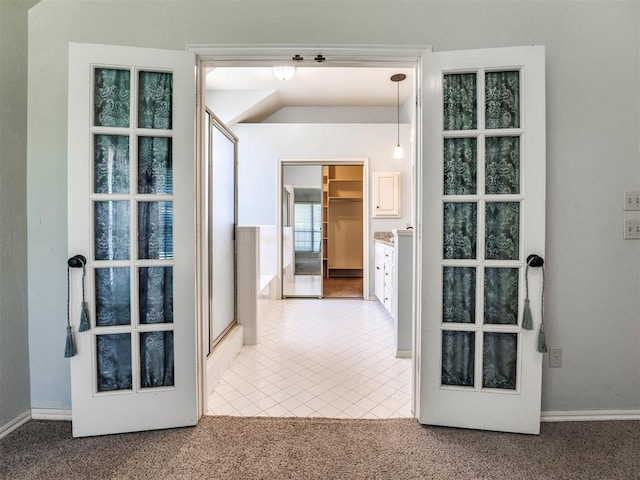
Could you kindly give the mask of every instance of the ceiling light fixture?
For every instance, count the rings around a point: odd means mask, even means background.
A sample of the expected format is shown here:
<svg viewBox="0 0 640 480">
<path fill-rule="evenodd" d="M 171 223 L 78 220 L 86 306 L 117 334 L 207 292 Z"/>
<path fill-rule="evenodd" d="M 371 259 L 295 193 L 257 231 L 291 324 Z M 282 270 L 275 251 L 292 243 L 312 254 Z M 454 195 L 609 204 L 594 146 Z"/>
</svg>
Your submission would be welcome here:
<svg viewBox="0 0 640 480">
<path fill-rule="evenodd" d="M 400 145 L 399 139 L 400 125 L 400 107 L 399 90 L 399 86 L 400 82 L 406 79 L 406 75 L 401 73 L 391 75 L 391 81 L 396 82 L 397 86 L 397 144 L 393 152 L 393 159 L 396 160 L 404 159 L 404 153 L 403 149 Z"/>
<path fill-rule="evenodd" d="M 280 80 L 287 81 L 293 78 L 295 74 L 295 66 L 274 66 L 272 69 L 274 76 Z"/>
</svg>

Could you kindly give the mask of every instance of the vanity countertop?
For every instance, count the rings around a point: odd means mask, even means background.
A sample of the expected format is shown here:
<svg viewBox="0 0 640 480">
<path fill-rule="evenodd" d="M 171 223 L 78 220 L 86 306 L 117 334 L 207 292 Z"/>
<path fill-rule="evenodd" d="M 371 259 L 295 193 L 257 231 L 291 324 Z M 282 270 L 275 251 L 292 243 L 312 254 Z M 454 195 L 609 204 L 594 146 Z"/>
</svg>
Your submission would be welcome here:
<svg viewBox="0 0 640 480">
<path fill-rule="evenodd" d="M 392 245 L 394 244 L 393 237 L 393 232 L 374 232 L 374 241 L 377 241 L 388 245 Z"/>
</svg>

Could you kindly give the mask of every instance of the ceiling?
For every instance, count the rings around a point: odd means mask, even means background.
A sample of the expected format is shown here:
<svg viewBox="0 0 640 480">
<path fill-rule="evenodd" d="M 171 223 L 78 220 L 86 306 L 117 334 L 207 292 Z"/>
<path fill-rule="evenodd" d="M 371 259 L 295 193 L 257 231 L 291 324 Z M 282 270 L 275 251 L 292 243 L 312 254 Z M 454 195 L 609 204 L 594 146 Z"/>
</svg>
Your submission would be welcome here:
<svg viewBox="0 0 640 480">
<path fill-rule="evenodd" d="M 256 118 L 266 118 L 280 109 L 289 106 L 370 106 L 374 107 L 395 106 L 397 101 L 397 85 L 389 79 L 393 74 L 400 73 L 407 75 L 406 80 L 400 82 L 400 105 L 404 104 L 413 93 L 414 72 L 412 68 L 336 67 L 317 66 L 315 67 L 297 67 L 295 75 L 291 80 L 281 81 L 274 76 L 271 67 L 226 67 L 212 68 L 207 72 L 206 85 L 208 93 L 213 93 L 218 99 L 242 96 L 245 100 L 251 97 L 251 117 Z"/>
</svg>

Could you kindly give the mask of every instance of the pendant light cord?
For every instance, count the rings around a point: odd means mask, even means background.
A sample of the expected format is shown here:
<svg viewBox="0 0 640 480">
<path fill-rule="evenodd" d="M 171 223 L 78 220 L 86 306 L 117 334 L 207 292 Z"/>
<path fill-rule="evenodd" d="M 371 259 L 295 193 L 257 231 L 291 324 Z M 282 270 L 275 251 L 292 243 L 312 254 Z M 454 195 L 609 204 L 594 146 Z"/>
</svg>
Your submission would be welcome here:
<svg viewBox="0 0 640 480">
<path fill-rule="evenodd" d="M 399 126 L 400 118 L 399 109 L 400 111 L 399 102 L 399 87 L 400 81 L 396 82 L 397 86 L 397 144 L 399 147 Z"/>
</svg>

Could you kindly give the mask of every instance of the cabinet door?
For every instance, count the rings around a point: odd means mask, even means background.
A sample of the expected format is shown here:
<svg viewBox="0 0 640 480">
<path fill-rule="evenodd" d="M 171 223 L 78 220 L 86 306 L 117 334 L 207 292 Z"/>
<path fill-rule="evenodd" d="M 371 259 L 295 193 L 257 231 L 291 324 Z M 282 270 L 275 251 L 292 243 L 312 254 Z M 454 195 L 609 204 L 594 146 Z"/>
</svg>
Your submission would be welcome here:
<svg viewBox="0 0 640 480">
<path fill-rule="evenodd" d="M 375 275 L 374 279 L 375 283 L 375 294 L 378 299 L 382 302 L 384 302 L 384 261 L 382 257 L 376 255 L 375 262 Z"/>
<path fill-rule="evenodd" d="M 374 208 L 373 217 L 400 217 L 400 172 L 373 172 L 374 190 Z"/>
</svg>

